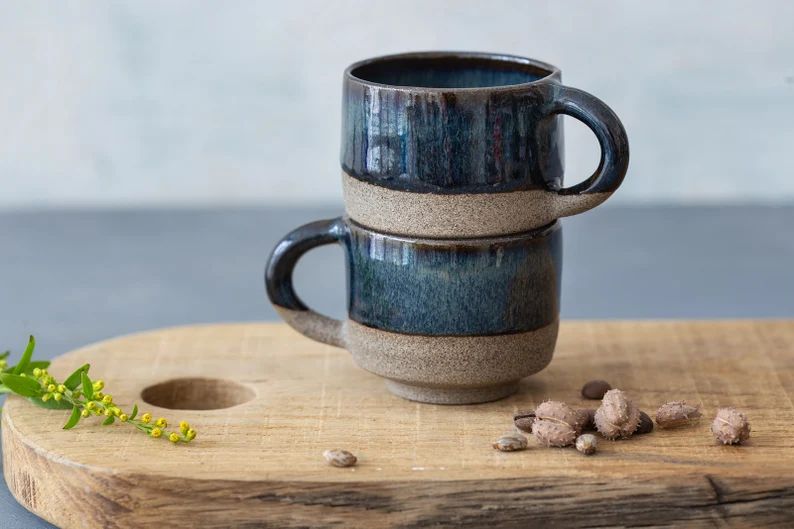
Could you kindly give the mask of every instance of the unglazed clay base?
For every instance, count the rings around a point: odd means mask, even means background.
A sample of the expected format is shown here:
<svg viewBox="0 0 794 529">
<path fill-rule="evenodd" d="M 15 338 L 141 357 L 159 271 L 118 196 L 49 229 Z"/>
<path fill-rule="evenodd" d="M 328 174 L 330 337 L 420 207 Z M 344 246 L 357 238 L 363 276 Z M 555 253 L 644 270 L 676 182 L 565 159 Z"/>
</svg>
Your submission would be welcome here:
<svg viewBox="0 0 794 529">
<path fill-rule="evenodd" d="M 584 212 L 604 202 L 612 194 L 607 192 L 576 195 L 561 195 L 551 191 L 533 190 L 492 193 L 460 194 L 444 194 L 409 192 L 391 189 L 362 181 L 342 172 L 344 200 L 347 213 L 354 221 L 373 230 L 408 236 L 439 238 L 466 238 L 505 235 L 531 230 L 548 224 L 559 218 Z"/>
<path fill-rule="evenodd" d="M 350 350 L 357 365 L 388 379 L 387 386 L 392 392 L 402 397 L 423 402 L 443 404 L 467 404 L 491 401 L 514 393 L 520 379 L 540 371 L 551 362 L 558 331 L 559 321 L 529 332 L 487 336 L 426 336 L 395 333 L 368 327 L 348 319 L 343 326 L 345 347 Z"/>
<path fill-rule="evenodd" d="M 456 389 L 434 388 L 405 384 L 391 380 L 386 380 L 386 386 L 390 392 L 405 399 L 424 403 L 448 405 L 474 404 L 495 401 L 509 396 L 515 393 L 519 387 L 519 382 L 512 382 L 504 385 L 481 388 L 460 388 Z"/>
</svg>

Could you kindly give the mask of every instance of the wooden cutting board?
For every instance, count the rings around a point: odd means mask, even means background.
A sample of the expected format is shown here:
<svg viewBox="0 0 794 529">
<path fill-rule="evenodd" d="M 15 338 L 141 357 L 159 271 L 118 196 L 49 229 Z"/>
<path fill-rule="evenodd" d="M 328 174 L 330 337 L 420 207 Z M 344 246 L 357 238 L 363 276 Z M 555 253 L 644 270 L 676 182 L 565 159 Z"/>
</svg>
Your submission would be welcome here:
<svg viewBox="0 0 794 529">
<path fill-rule="evenodd" d="M 390 395 L 379 378 L 355 367 L 346 351 L 312 342 L 280 324 L 239 324 L 181 327 L 122 337 L 68 353 L 55 361 L 50 372 L 60 377 L 86 361 L 120 404 L 140 403 L 144 411 L 195 424 L 200 434 L 193 444 L 174 446 L 119 425 L 102 427 L 89 419 L 70 431 L 60 430 L 68 412 L 42 410 L 18 398 L 10 398 L 3 412 L 2 434 L 5 477 L 14 496 L 31 511 L 64 528 L 167 527 L 497 527 L 625 525 L 748 526 L 794 523 L 794 321 L 625 322 L 564 322 L 552 365 L 524 382 L 518 395 L 491 404 L 451 407 L 413 403 Z M 659 430 L 624 441 L 601 441 L 599 453 L 587 458 L 574 450 L 541 448 L 532 441 L 527 451 L 503 454 L 490 448 L 493 440 L 512 426 L 512 413 L 551 398 L 582 406 L 593 406 L 578 395 L 583 382 L 602 377 L 628 392 L 650 414 L 661 402 L 678 398 L 702 405 L 706 417 L 697 425 L 679 430 Z M 752 438 L 745 446 L 719 446 L 708 430 L 715 408 L 730 404 L 746 412 L 752 423 Z M 359 466 L 347 469 L 329 468 L 320 453 L 331 447 L 347 448 L 359 457 Z M 143 394 L 161 407 L 141 402 Z"/>
</svg>

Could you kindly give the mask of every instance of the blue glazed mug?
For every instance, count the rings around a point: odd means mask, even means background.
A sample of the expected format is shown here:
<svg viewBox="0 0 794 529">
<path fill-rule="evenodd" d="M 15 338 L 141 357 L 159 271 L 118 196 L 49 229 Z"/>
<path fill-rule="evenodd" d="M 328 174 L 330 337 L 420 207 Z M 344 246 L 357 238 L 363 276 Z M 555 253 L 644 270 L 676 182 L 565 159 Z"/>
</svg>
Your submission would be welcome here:
<svg viewBox="0 0 794 529">
<path fill-rule="evenodd" d="M 618 117 L 605 103 L 584 91 L 563 85 L 559 68 L 533 59 L 502 54 L 463 52 L 421 52 L 378 57 L 353 64 L 344 72 L 341 161 L 346 213 L 357 222 L 375 230 L 421 237 L 484 237 L 529 231 L 558 219 L 588 210 L 604 202 L 621 184 L 628 168 L 629 148 L 625 130 Z M 586 123 L 598 140 L 601 148 L 600 164 L 593 174 L 576 185 L 564 187 L 562 113 Z"/>
<path fill-rule="evenodd" d="M 312 339 L 349 350 L 358 366 L 386 378 L 389 390 L 402 397 L 423 402 L 454 404 L 484 402 L 504 397 L 515 392 L 521 379 L 542 369 L 551 361 L 558 330 L 562 251 L 561 228 L 558 221 L 532 231 L 500 237 L 467 239 L 423 239 L 376 232 L 345 217 L 306 224 L 288 234 L 275 246 L 264 274 L 268 297 L 284 320 L 299 332 Z M 334 243 L 342 245 L 346 253 L 348 318 L 342 322 L 319 314 L 308 308 L 293 290 L 292 274 L 299 257 L 314 247 Z"/>
</svg>

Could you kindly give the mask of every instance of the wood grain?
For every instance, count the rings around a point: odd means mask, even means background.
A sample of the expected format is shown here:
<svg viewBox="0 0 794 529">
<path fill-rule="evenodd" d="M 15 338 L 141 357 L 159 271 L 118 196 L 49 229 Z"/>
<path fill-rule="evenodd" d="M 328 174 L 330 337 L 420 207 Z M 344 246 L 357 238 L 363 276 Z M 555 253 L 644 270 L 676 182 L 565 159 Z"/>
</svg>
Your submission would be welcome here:
<svg viewBox="0 0 794 529">
<path fill-rule="evenodd" d="M 120 404 L 140 403 L 145 388 L 176 378 L 203 378 L 196 391 L 149 390 L 148 398 L 200 408 L 219 401 L 238 406 L 217 410 L 174 410 L 142 405 L 143 411 L 195 424 L 200 433 L 194 444 L 178 446 L 146 437 L 120 424 L 105 428 L 87 420 L 70 432 L 59 429 L 68 413 L 41 410 L 18 398 L 9 398 L 3 414 L 2 434 L 5 477 L 14 496 L 29 509 L 63 528 L 183 526 L 200 527 L 514 527 L 555 524 L 566 527 L 624 525 L 703 527 L 785 525 L 794 524 L 794 321 L 674 322 L 625 322 L 564 322 L 554 360 L 543 372 L 525 380 L 518 395 L 492 404 L 452 407 L 412 403 L 388 394 L 380 379 L 355 367 L 345 351 L 310 341 L 279 324 L 237 324 L 182 327 L 123 337 L 71 352 L 56 360 L 50 372 L 62 376 L 87 361 Z M 601 441 L 599 454 L 585 458 L 572 449 L 546 449 L 534 444 L 524 452 L 502 453 L 490 448 L 493 440 L 512 426 L 512 412 L 555 398 L 579 406 L 593 406 L 578 395 L 583 382 L 600 377 L 627 391 L 650 414 L 665 400 L 684 399 L 703 406 L 705 419 L 690 428 L 656 431 L 624 441 Z M 754 427 L 749 444 L 737 447 L 716 445 L 708 430 L 716 407 L 734 405 L 747 413 Z M 321 451 L 336 446 L 357 454 L 359 465 L 348 470 L 328 467 Z M 212 379 L 239 381 L 244 387 L 215 383 Z"/>
</svg>

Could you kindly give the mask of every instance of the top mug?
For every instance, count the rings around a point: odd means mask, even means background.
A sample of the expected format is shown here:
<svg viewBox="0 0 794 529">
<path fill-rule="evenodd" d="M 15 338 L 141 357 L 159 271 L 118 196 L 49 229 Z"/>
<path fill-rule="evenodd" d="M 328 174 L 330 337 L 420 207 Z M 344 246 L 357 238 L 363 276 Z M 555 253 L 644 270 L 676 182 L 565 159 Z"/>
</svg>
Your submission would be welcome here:
<svg viewBox="0 0 794 529">
<path fill-rule="evenodd" d="M 610 108 L 589 93 L 562 85 L 559 68 L 528 58 L 498 54 L 458 52 L 423 52 L 385 56 L 352 64 L 344 73 L 341 163 L 346 213 L 361 225 L 384 232 L 425 237 L 482 237 L 522 232 L 548 224 L 558 218 L 583 212 L 602 203 L 619 187 L 627 170 L 629 157 L 628 140 L 620 120 Z M 583 121 L 597 137 L 601 150 L 600 165 L 588 179 L 567 188 L 563 184 L 563 135 L 561 113 Z"/>
</svg>

